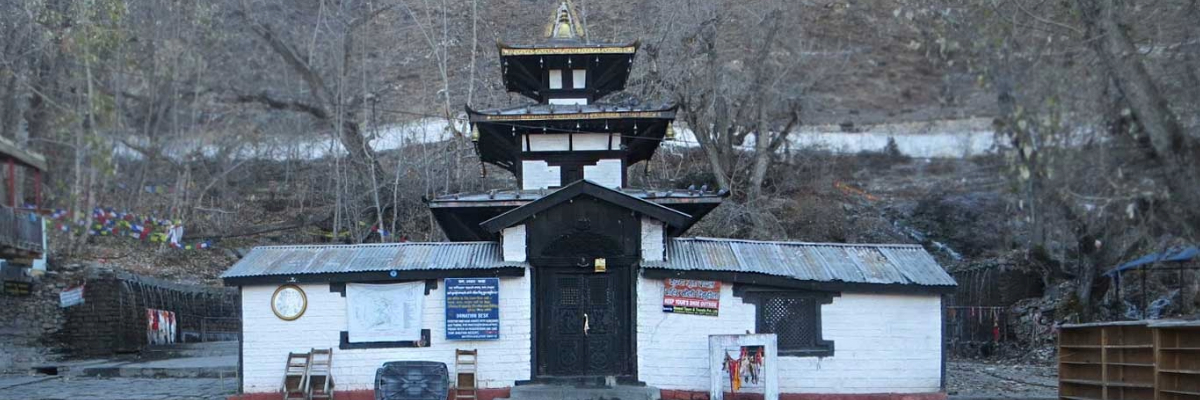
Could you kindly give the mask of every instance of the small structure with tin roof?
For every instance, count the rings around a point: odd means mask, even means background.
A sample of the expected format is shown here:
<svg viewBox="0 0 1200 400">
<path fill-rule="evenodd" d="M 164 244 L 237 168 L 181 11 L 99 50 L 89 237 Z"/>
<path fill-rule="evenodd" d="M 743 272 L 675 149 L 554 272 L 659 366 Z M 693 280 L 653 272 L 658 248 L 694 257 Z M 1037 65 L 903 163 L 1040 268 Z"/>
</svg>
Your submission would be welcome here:
<svg viewBox="0 0 1200 400">
<path fill-rule="evenodd" d="M 0 196 L 0 252 L 0 259 L 5 259 L 12 265 L 31 266 L 34 259 L 42 258 L 45 251 L 42 219 L 39 213 L 41 205 L 43 175 L 47 168 L 47 162 L 42 154 L 21 147 L 7 138 L 0 138 L 0 164 L 3 168 L 3 175 L 4 184 L 0 186 L 4 196 Z"/>
</svg>

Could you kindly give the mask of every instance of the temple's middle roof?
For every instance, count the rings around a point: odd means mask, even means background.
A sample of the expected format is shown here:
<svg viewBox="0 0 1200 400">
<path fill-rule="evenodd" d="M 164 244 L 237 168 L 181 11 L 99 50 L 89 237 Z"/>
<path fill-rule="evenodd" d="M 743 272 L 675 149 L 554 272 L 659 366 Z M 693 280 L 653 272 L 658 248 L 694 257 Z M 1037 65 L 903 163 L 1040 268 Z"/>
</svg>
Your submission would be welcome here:
<svg viewBox="0 0 1200 400">
<path fill-rule="evenodd" d="M 607 119 L 630 118 L 674 118 L 676 106 L 670 103 L 629 105 L 601 104 L 567 105 L 537 104 L 495 109 L 481 110 L 467 109 L 472 116 L 472 120 L 480 120 L 484 121 L 493 120 L 529 119 L 543 120 L 560 119 Z M 475 114 L 483 118 L 474 118 Z"/>
</svg>

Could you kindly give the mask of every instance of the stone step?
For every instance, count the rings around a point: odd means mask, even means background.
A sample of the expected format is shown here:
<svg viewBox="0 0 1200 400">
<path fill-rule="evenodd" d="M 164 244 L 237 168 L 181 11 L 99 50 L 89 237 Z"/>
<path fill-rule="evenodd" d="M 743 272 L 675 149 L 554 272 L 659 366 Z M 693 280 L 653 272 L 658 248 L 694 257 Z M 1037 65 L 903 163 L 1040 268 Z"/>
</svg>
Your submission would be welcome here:
<svg viewBox="0 0 1200 400">
<path fill-rule="evenodd" d="M 239 349 L 239 345 L 237 341 L 221 341 L 217 342 L 183 343 L 170 345 L 152 346 L 148 347 L 142 351 L 142 357 L 149 359 L 161 359 L 190 357 L 237 356 Z"/>
<path fill-rule="evenodd" d="M 35 365 L 30 368 L 30 372 L 36 375 L 61 376 L 83 376 L 86 369 L 91 368 L 99 368 L 116 366 L 128 363 L 127 361 L 103 359 L 95 359 L 91 360 L 74 360 L 53 362 Z"/>
<path fill-rule="evenodd" d="M 512 388 L 509 398 L 500 400 L 660 400 L 660 392 L 657 388 L 645 386 L 618 386 L 602 388 L 582 388 L 560 385 L 520 385 Z"/>
<path fill-rule="evenodd" d="M 130 377 L 153 378 L 226 378 L 237 377 L 237 355 L 220 356 L 178 358 L 152 361 L 131 362 L 114 365 L 109 364 L 89 367 L 84 367 L 81 374 L 85 376 L 98 377 Z"/>
</svg>

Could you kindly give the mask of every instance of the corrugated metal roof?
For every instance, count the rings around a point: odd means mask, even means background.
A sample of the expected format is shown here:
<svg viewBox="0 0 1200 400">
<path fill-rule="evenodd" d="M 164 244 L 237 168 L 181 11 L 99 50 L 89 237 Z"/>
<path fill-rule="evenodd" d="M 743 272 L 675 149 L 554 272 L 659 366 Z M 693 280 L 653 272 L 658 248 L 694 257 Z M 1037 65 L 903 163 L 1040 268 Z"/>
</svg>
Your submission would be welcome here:
<svg viewBox="0 0 1200 400">
<path fill-rule="evenodd" d="M 254 248 L 220 277 L 229 278 L 261 276 L 314 274 L 379 271 L 488 269 L 506 267 L 526 267 L 525 263 L 504 262 L 500 244 L 495 242 L 427 242 L 415 243 L 340 245 L 267 246 Z"/>
<path fill-rule="evenodd" d="M 667 242 L 667 261 L 642 263 L 644 268 L 694 271 L 711 271 L 757 273 L 790 278 L 805 281 L 936 286 L 955 286 L 955 280 L 919 245 L 840 244 L 793 242 L 777 242 L 704 238 L 673 238 Z"/>
<path fill-rule="evenodd" d="M 891 245 L 778 242 L 707 238 L 674 238 L 667 241 L 667 261 L 643 263 L 642 267 L 655 269 L 757 273 L 805 281 L 936 286 L 954 286 L 955 282 L 922 247 L 915 245 Z M 223 274 L 221 278 L 361 272 L 377 271 L 492 269 L 506 267 L 528 267 L 527 263 L 503 261 L 500 244 L 495 242 L 446 242 L 351 245 L 317 245 L 256 247 Z"/>
</svg>

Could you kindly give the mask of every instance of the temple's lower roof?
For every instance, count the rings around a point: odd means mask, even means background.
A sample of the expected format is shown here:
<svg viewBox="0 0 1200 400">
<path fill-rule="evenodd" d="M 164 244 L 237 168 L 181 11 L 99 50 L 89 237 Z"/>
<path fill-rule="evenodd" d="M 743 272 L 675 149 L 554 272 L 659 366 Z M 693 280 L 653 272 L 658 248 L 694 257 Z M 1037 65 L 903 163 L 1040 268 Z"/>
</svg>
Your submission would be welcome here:
<svg viewBox="0 0 1200 400">
<path fill-rule="evenodd" d="M 889 288 L 912 292 L 946 293 L 953 290 L 956 283 L 920 245 L 895 245 L 783 242 L 706 238 L 670 238 L 665 241 L 666 260 L 641 262 L 646 278 L 693 278 L 822 290 L 841 290 L 858 288 L 875 292 Z M 221 275 L 227 285 L 327 282 L 359 282 L 456 277 L 523 276 L 530 263 L 505 261 L 500 243 L 493 241 L 460 243 L 436 242 L 346 245 L 258 246 Z"/>
<path fill-rule="evenodd" d="M 642 268 L 664 270 L 660 273 L 648 274 L 654 277 L 682 277 L 695 276 L 734 280 L 740 275 L 757 275 L 781 277 L 796 281 L 862 285 L 912 286 L 931 291 L 949 292 L 956 286 L 956 282 L 921 245 L 821 243 L 746 240 L 714 238 L 675 238 L 668 240 L 666 247 L 666 260 L 642 262 Z"/>
</svg>

